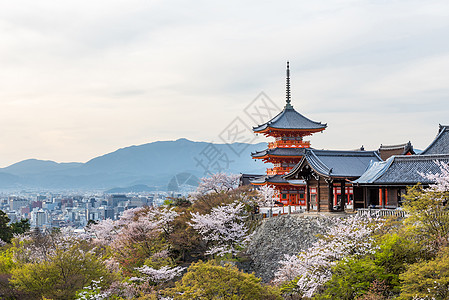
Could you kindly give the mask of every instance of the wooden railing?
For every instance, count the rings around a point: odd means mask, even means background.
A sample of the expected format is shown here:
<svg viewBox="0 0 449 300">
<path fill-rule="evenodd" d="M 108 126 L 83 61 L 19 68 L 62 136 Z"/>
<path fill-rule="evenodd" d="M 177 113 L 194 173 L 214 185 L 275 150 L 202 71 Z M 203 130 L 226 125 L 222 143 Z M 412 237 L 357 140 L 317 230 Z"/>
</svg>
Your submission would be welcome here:
<svg viewBox="0 0 449 300">
<path fill-rule="evenodd" d="M 304 213 L 306 207 L 302 206 L 295 206 L 291 205 L 293 206 L 273 207 L 261 207 L 259 213 L 265 217 L 269 217 L 273 216 L 289 214 L 297 214 Z"/>
<path fill-rule="evenodd" d="M 392 216 L 404 218 L 406 215 L 405 211 L 404 211 L 400 209 L 357 209 L 357 215 L 362 216 L 379 217 L 383 217 Z"/>
<path fill-rule="evenodd" d="M 310 146 L 310 141 L 299 141 L 289 140 L 285 141 L 279 140 L 281 141 L 276 141 L 268 143 L 268 148 L 272 149 L 273 148 L 309 148 Z"/>
<path fill-rule="evenodd" d="M 273 168 L 268 168 L 267 171 L 267 175 L 278 175 L 276 174 L 282 175 L 286 174 L 293 168 L 291 167 L 277 167 Z"/>
</svg>

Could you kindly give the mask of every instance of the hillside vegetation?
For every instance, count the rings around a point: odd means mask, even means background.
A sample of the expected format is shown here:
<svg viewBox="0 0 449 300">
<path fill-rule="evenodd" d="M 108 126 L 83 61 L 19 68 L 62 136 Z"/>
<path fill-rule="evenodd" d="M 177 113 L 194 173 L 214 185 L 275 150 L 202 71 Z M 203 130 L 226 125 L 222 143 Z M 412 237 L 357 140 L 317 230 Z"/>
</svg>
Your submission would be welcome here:
<svg viewBox="0 0 449 300">
<path fill-rule="evenodd" d="M 435 178 L 436 185 L 428 189 L 417 186 L 408 190 L 404 207 L 408 216 L 404 219 L 384 219 L 350 216 L 344 218 L 320 217 L 314 219 L 288 216 L 261 221 L 255 213 L 257 205 L 267 199 L 258 192 L 244 187 L 236 188 L 237 177 L 217 173 L 210 178 L 203 178 L 197 191 L 188 198 L 173 199 L 160 207 L 145 207 L 125 211 L 119 220 L 107 220 L 91 224 L 84 234 L 76 234 L 67 228 L 46 233 L 35 230 L 17 234 L 0 244 L 0 298 L 5 299 L 366 299 L 449 299 L 449 213 L 447 206 L 449 179 L 448 172 L 444 172 Z M 4 219 L 3 230 L 12 230 Z M 281 231 L 282 224 L 290 229 Z M 252 268 L 256 273 L 248 273 Z"/>
</svg>

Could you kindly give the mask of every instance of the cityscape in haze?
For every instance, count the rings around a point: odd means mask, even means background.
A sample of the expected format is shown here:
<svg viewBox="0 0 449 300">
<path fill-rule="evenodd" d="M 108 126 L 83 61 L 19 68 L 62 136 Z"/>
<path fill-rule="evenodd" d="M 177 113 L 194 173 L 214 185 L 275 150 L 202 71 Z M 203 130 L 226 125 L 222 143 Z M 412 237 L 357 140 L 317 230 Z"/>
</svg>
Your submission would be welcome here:
<svg viewBox="0 0 449 300">
<path fill-rule="evenodd" d="M 50 161 L 27 160 L 3 169 L 1 173 L 4 179 L 0 184 L 0 210 L 5 211 L 12 223 L 28 218 L 31 226 L 47 230 L 54 228 L 67 227 L 83 230 L 89 222 L 107 219 L 118 220 L 125 210 L 148 206 L 159 206 L 174 199 L 186 197 L 197 189 L 200 178 L 219 172 L 238 173 L 244 171 L 251 173 L 264 173 L 262 162 L 255 162 L 247 155 L 266 143 L 252 144 L 235 143 L 231 144 L 218 144 L 194 142 L 186 139 L 179 139 L 175 141 L 158 142 L 121 149 L 115 152 L 93 159 L 85 164 L 60 164 Z M 241 156 L 238 151 L 245 151 Z M 210 161 L 211 155 L 215 158 Z"/>
</svg>

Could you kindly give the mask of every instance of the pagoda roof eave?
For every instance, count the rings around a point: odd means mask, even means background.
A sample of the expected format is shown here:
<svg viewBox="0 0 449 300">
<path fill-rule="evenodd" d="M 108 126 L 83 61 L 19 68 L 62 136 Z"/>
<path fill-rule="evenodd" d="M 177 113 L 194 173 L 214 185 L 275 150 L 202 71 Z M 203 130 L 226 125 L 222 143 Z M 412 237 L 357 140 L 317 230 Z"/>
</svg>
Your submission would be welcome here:
<svg viewBox="0 0 449 300">
<path fill-rule="evenodd" d="M 306 148 L 273 148 L 271 149 L 266 149 L 264 150 L 251 153 L 251 156 L 255 159 L 260 159 L 272 157 L 279 158 L 297 158 L 301 157 L 305 154 Z"/>
<path fill-rule="evenodd" d="M 297 186 L 301 186 L 306 184 L 306 181 L 304 180 L 298 179 L 294 179 L 292 180 L 288 180 L 288 182 L 290 185 Z"/>
<path fill-rule="evenodd" d="M 320 122 L 316 122 L 309 119 L 304 116 L 298 112 L 290 105 L 286 105 L 282 111 L 272 119 L 265 123 L 252 128 L 254 132 L 261 133 L 266 131 L 270 129 L 275 130 L 285 131 L 293 130 L 297 131 L 300 130 L 312 132 L 323 131 L 327 126 L 327 124 L 323 124 Z"/>
<path fill-rule="evenodd" d="M 297 159 L 302 158 L 302 155 L 294 156 L 283 156 L 269 155 L 265 155 L 267 156 L 259 157 L 253 157 L 253 159 L 265 159 L 276 158 L 289 159 L 287 158 Z"/>
<path fill-rule="evenodd" d="M 267 175 L 260 177 L 253 179 L 255 180 L 249 181 L 254 185 L 264 185 L 268 184 L 277 185 L 290 185 L 287 180 L 286 180 L 281 176 L 283 175 Z"/>
<path fill-rule="evenodd" d="M 279 128 L 268 126 L 259 130 L 257 128 L 253 127 L 253 131 L 256 133 L 266 134 L 275 133 L 298 132 L 302 133 L 304 135 L 309 135 L 313 133 L 321 132 L 327 128 L 327 124 L 326 126 L 322 128 Z"/>
</svg>

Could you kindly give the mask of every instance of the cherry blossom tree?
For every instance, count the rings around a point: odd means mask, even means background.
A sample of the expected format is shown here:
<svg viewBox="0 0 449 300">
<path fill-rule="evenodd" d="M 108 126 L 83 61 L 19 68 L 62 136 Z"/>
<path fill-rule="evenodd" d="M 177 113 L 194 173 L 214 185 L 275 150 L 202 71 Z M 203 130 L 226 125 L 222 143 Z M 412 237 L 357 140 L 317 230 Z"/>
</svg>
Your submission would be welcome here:
<svg viewBox="0 0 449 300">
<path fill-rule="evenodd" d="M 331 270 L 338 260 L 342 259 L 348 255 L 363 255 L 374 252 L 372 233 L 381 226 L 382 222 L 363 217 L 354 216 L 346 218 L 336 218 L 332 220 L 334 224 L 327 232 L 324 237 L 313 244 L 310 248 L 296 256 L 287 255 L 279 262 L 281 266 L 275 275 L 275 283 L 281 283 L 298 278 L 296 290 L 305 297 L 311 297 L 331 278 L 332 274 Z"/>
<path fill-rule="evenodd" d="M 115 238 L 119 232 L 120 231 L 120 227 L 118 223 L 119 222 L 114 221 L 111 219 L 106 219 L 101 221 L 97 224 L 91 224 L 86 230 L 87 232 L 91 234 L 95 237 L 97 242 L 104 245 L 109 245 Z"/>
<path fill-rule="evenodd" d="M 203 239 L 211 245 L 206 253 L 207 255 L 217 255 L 222 256 L 228 253 L 235 255 L 247 240 L 249 230 L 244 222 L 247 216 L 245 215 L 244 204 L 236 201 L 230 204 L 214 207 L 209 214 L 202 215 L 198 213 L 192 213 L 192 218 L 189 224 L 191 226 L 200 233 Z"/>
<path fill-rule="evenodd" d="M 180 214 L 173 208 L 164 207 L 142 207 L 125 211 L 119 220 L 114 221 L 110 220 L 104 220 L 95 225 L 91 225 L 88 230 L 94 238 L 94 241 L 101 245 L 110 247 L 114 255 L 109 260 L 107 265 L 112 270 L 120 266 L 126 274 L 131 275 L 135 273 L 135 268 L 142 266 L 147 259 L 153 259 L 155 254 L 163 250 L 169 250 L 170 244 L 166 242 L 173 230 L 173 221 Z"/>
<path fill-rule="evenodd" d="M 430 184 L 429 188 L 424 190 L 424 192 L 432 201 L 434 205 L 428 205 L 427 201 L 423 201 L 423 204 L 426 204 L 425 210 L 429 210 L 431 212 L 435 210 L 437 211 L 441 211 L 441 206 L 447 206 L 449 199 L 449 164 L 441 161 L 435 160 L 434 163 L 439 167 L 439 171 L 434 174 L 430 172 L 426 173 L 418 172 L 423 178 L 425 178 L 434 183 Z"/>
<path fill-rule="evenodd" d="M 42 233 L 37 227 L 33 231 L 18 235 L 13 240 L 13 244 L 16 249 L 20 249 L 20 251 L 15 251 L 14 256 L 17 261 L 29 263 L 38 263 L 49 260 L 56 255 L 56 251 L 64 251 L 70 249 L 73 244 L 78 244 L 85 241 L 85 236 L 79 236 L 75 234 L 67 234 L 68 231 L 64 230 L 62 232 Z"/>
<path fill-rule="evenodd" d="M 131 280 L 140 281 L 146 281 L 150 280 L 157 283 L 160 283 L 169 281 L 180 275 L 187 268 L 183 267 L 178 267 L 180 266 L 174 267 L 164 266 L 158 269 L 153 268 L 145 265 L 146 266 L 140 267 L 135 269 L 147 276 L 143 277 L 137 277 L 131 278 Z"/>
<path fill-rule="evenodd" d="M 275 189 L 268 185 L 263 185 L 265 186 L 260 186 L 258 190 L 258 196 L 257 201 L 260 206 L 266 206 L 273 207 L 274 205 L 275 198 L 274 197 L 276 192 Z"/>
<path fill-rule="evenodd" d="M 68 298 L 73 299 L 76 291 L 92 281 L 102 276 L 107 277 L 108 281 L 112 278 L 103 260 L 105 252 L 83 239 L 76 238 L 76 235 L 66 235 L 65 233 L 55 232 L 44 234 L 37 231 L 28 234 L 24 234 L 13 239 L 12 249 L 14 261 L 18 267 L 11 270 L 11 284 L 21 290 L 29 292 L 33 299 L 41 299 L 45 297 L 55 299 Z"/>
<path fill-rule="evenodd" d="M 168 235 L 172 229 L 172 221 L 179 215 L 173 208 L 161 207 L 142 207 L 124 211 L 124 212 L 120 219 L 116 221 L 109 219 L 103 220 L 97 224 L 92 224 L 88 230 L 91 234 L 95 236 L 97 242 L 106 245 L 110 245 L 115 243 L 124 239 L 136 242 L 153 238 L 162 232 Z"/>
<path fill-rule="evenodd" d="M 122 227 L 118 239 L 116 240 L 120 245 L 120 241 L 129 241 L 136 243 L 153 239 L 162 233 L 168 236 L 172 230 L 172 221 L 179 215 L 173 208 L 161 207 L 149 207 L 134 211 L 134 218 L 126 222 L 126 223 L 121 220 Z"/>
<path fill-rule="evenodd" d="M 418 172 L 421 176 L 435 183 L 431 185 L 430 184 L 430 189 L 436 192 L 448 192 L 449 190 L 449 164 L 441 161 L 435 160 L 434 163 L 440 168 L 440 172 L 434 174 L 432 173 L 426 173 Z"/>
<path fill-rule="evenodd" d="M 449 200 L 449 164 L 435 160 L 434 162 L 440 169 L 435 173 L 427 173 L 417 172 L 423 177 L 434 183 L 427 188 L 423 188 L 420 184 L 409 188 L 403 198 L 403 208 L 409 214 L 405 222 L 411 225 L 416 235 L 420 237 L 421 241 L 426 241 L 427 249 L 430 253 L 435 254 L 449 244 L 449 208 L 448 204 Z"/>
<path fill-rule="evenodd" d="M 212 192 L 219 193 L 223 191 L 229 191 L 236 188 L 238 186 L 240 175 L 236 174 L 216 173 L 208 177 L 204 177 L 200 179 L 199 185 L 197 189 L 197 193 L 204 194 Z"/>
</svg>

